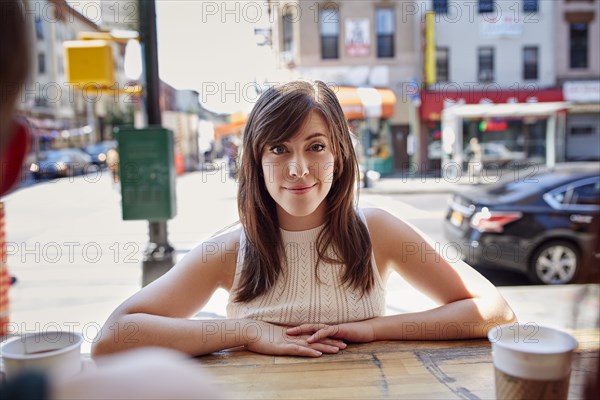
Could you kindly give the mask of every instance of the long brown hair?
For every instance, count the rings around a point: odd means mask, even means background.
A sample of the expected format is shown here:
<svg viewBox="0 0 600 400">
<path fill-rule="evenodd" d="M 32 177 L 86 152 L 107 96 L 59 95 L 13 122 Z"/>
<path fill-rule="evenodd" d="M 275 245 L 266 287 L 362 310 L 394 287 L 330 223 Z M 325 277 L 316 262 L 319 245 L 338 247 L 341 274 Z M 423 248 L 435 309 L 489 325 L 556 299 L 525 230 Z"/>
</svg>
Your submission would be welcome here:
<svg viewBox="0 0 600 400">
<path fill-rule="evenodd" d="M 248 301 L 268 291 L 280 276 L 285 256 L 276 210 L 276 205 L 267 190 L 262 172 L 262 154 L 266 146 L 287 141 L 299 131 L 312 111 L 320 112 L 327 122 L 334 159 L 334 170 L 332 186 L 326 200 L 328 210 L 324 228 L 316 239 L 319 261 L 346 264 L 341 283 L 367 294 L 374 286 L 374 275 L 371 260 L 372 246 L 367 229 L 356 213 L 354 202 L 354 189 L 358 181 L 358 164 L 351 139 L 351 135 L 341 107 L 334 92 L 325 83 L 318 81 L 313 82 L 295 81 L 283 85 L 271 87 L 261 95 L 250 114 L 244 132 L 239 174 L 238 209 L 242 226 L 247 240 L 240 283 L 235 299 L 238 303 Z M 331 247 L 336 259 L 326 256 L 326 251 Z"/>
</svg>

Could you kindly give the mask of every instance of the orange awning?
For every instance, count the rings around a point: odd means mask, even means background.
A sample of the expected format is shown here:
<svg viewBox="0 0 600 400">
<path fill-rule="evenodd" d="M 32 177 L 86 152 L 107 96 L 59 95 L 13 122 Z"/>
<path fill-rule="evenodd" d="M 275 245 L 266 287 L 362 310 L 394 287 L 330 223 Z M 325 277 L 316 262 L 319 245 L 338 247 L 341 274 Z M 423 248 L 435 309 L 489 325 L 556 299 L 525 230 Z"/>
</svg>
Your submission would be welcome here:
<svg viewBox="0 0 600 400">
<path fill-rule="evenodd" d="M 385 119 L 393 116 L 395 111 L 396 99 L 394 92 L 388 89 L 380 88 L 360 88 L 356 87 L 340 86 L 335 91 L 342 108 L 347 119 L 363 119 L 367 116 L 366 108 L 368 105 L 370 110 L 375 110 L 375 115 Z M 374 102 L 372 105 L 365 104 L 365 91 L 369 91 L 370 97 L 369 101 Z"/>
<path fill-rule="evenodd" d="M 239 121 L 221 125 L 215 126 L 214 133 L 215 139 L 232 134 L 240 136 L 239 135 L 241 131 L 245 125 L 246 121 Z"/>
</svg>

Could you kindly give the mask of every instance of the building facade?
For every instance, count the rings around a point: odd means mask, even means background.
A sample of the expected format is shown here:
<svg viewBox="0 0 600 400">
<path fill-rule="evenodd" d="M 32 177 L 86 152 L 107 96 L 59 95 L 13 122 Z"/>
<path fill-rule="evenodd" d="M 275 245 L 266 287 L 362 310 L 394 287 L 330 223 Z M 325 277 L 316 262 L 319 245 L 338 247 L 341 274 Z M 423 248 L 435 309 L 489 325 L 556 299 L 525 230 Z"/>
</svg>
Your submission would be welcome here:
<svg viewBox="0 0 600 400">
<path fill-rule="evenodd" d="M 403 93 L 406 83 L 414 80 L 418 70 L 418 52 L 414 38 L 416 21 L 406 13 L 414 7 L 414 2 L 405 0 L 363 1 L 320 1 L 294 0 L 288 1 L 270 2 L 269 8 L 272 24 L 272 45 L 280 67 L 290 70 L 290 77 L 321 80 L 338 88 L 338 95 L 354 132 L 359 138 L 362 163 L 365 168 L 378 170 L 384 174 L 402 169 L 408 162 L 407 147 L 411 111 Z"/>
<path fill-rule="evenodd" d="M 481 0 L 475 1 L 430 0 L 419 2 L 419 20 L 426 34 L 418 36 L 425 48 L 428 40 L 434 40 L 434 53 L 423 53 L 422 63 L 434 65 L 422 77 L 420 109 L 420 129 L 417 153 L 422 167 L 429 170 L 438 170 L 448 163 L 457 164 L 459 169 L 465 166 L 474 152 L 468 150 L 473 143 L 481 148 L 483 162 L 499 167 L 512 162 L 552 164 L 561 160 L 564 147 L 564 122 L 567 108 L 561 88 L 557 86 L 555 27 L 556 2 L 537 0 Z M 432 14 L 429 20 L 424 14 Z"/>
<path fill-rule="evenodd" d="M 600 4 L 599 0 L 560 0 L 555 2 L 555 20 L 556 62 L 558 85 L 563 88 L 564 97 L 570 104 L 566 121 L 566 133 L 565 160 L 569 161 L 588 160 L 600 160 Z"/>
</svg>

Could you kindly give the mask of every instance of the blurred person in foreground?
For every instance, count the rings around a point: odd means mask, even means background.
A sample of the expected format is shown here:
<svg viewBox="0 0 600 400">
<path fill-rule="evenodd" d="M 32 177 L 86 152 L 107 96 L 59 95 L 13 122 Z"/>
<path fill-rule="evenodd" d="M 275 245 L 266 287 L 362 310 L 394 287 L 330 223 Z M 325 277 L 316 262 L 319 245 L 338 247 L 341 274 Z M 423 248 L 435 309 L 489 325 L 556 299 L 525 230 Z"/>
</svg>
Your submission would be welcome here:
<svg viewBox="0 0 600 400">
<path fill-rule="evenodd" d="M 19 399 L 73 399 L 142 398 L 146 399 L 157 398 L 212 398 L 219 397 L 216 391 L 207 384 L 209 380 L 202 369 L 185 364 L 186 355 L 173 351 L 154 348 L 146 348 L 111 357 L 98 358 L 96 367 L 90 362 L 83 362 L 83 371 L 68 380 L 57 382 L 36 371 L 27 371 L 5 382 L 3 375 L 0 384 L 0 398 L 4 400 Z M 22 87 L 28 75 L 30 62 L 29 55 L 30 43 L 23 5 L 20 0 L 0 0 L 0 187 L 0 196 L 7 192 L 18 179 L 27 150 L 29 139 L 26 126 L 15 119 L 16 103 Z M 2 287 L 2 296 L 7 296 L 8 288 Z M 0 258 L 0 266 L 5 261 Z"/>
</svg>

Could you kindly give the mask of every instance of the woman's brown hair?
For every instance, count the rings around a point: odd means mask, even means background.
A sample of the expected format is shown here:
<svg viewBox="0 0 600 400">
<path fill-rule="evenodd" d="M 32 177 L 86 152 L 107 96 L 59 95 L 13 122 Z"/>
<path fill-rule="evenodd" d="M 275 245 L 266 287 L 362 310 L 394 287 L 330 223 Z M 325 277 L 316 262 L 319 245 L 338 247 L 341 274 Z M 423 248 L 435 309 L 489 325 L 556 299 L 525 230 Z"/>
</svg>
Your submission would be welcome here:
<svg viewBox="0 0 600 400">
<path fill-rule="evenodd" d="M 271 87 L 261 95 L 249 116 L 244 134 L 239 174 L 238 209 L 246 240 L 241 278 L 235 300 L 239 302 L 248 301 L 268 291 L 280 276 L 285 256 L 276 210 L 276 205 L 267 190 L 262 172 L 262 151 L 271 144 L 282 143 L 293 137 L 301 128 L 312 111 L 318 111 L 327 122 L 334 159 L 334 170 L 331 189 L 327 196 L 327 215 L 324 227 L 317 239 L 317 248 L 319 260 L 332 263 L 344 263 L 345 269 L 341 283 L 367 294 L 374 285 L 373 267 L 371 261 L 372 246 L 367 229 L 355 212 L 354 189 L 358 181 L 358 164 L 351 139 L 351 135 L 341 107 L 333 90 L 321 81 L 313 82 L 295 81 L 283 85 Z M 327 248 L 332 248 L 335 255 L 334 260 L 326 255 Z"/>
</svg>

